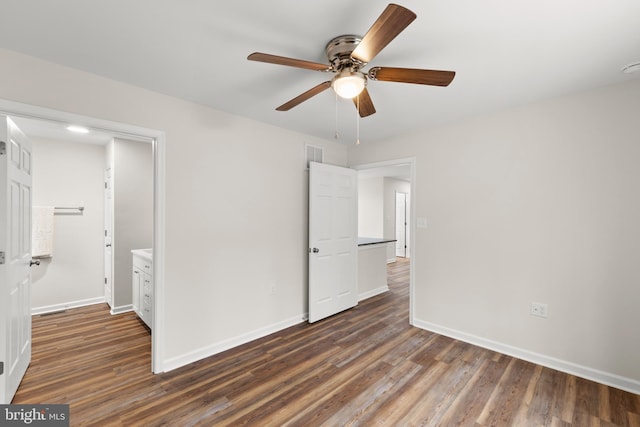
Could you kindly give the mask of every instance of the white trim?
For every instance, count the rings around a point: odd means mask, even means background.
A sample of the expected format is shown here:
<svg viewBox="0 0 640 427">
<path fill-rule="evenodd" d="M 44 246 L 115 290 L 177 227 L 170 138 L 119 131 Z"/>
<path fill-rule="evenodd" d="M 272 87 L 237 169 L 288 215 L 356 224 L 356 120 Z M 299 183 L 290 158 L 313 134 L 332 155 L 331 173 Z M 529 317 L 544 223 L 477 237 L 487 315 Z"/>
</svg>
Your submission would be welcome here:
<svg viewBox="0 0 640 427">
<path fill-rule="evenodd" d="M 111 308 L 110 313 L 112 315 L 116 315 L 128 312 L 134 311 L 133 305 L 131 304 L 130 304 L 122 306 L 116 307 Z"/>
<path fill-rule="evenodd" d="M 165 194 L 166 182 L 165 177 L 166 139 L 163 131 L 76 114 L 7 100 L 0 98 L 0 113 L 34 119 L 64 123 L 82 124 L 88 127 L 113 133 L 128 139 L 141 140 L 153 140 L 154 184 L 154 234 L 153 238 L 154 266 L 154 305 L 153 309 L 154 317 L 154 332 L 152 336 L 152 372 L 157 373 L 163 372 L 163 361 L 165 333 L 164 324 L 164 299 L 165 219 Z"/>
<path fill-rule="evenodd" d="M 222 341 L 199 349 L 180 356 L 168 359 L 164 361 L 165 372 L 190 364 L 241 345 L 301 323 L 307 319 L 306 315 L 300 315 L 253 331 L 245 334 Z"/>
<path fill-rule="evenodd" d="M 376 289 L 370 290 L 359 294 L 358 297 L 358 302 L 360 302 L 364 300 L 375 296 L 389 291 L 389 290 L 388 286 L 384 286 Z"/>
<path fill-rule="evenodd" d="M 155 374 L 164 372 L 163 361 L 164 356 L 165 306 L 165 220 L 166 198 L 165 194 L 166 184 L 166 162 L 166 139 L 164 131 L 156 136 L 153 144 L 154 172 L 154 187 L 153 191 L 154 203 L 153 257 L 153 295 L 152 322 L 153 326 L 152 343 L 152 370 Z"/>
<path fill-rule="evenodd" d="M 32 308 L 32 315 L 37 315 L 55 312 L 75 308 L 104 303 L 106 303 L 106 300 L 104 296 L 99 297 L 75 301 L 58 304 L 51 305 Z"/>
<path fill-rule="evenodd" d="M 640 394 L 640 381 L 620 376 L 616 374 L 606 372 L 534 352 L 466 333 L 429 322 L 416 319 L 414 325 L 419 328 L 433 332 L 468 343 L 540 365 L 563 372 L 633 393 Z"/>
<path fill-rule="evenodd" d="M 410 270 L 409 281 L 410 279 L 409 290 L 409 323 L 414 326 L 414 312 L 415 296 L 414 292 L 415 276 L 415 265 L 414 260 L 416 259 L 415 252 L 416 245 L 417 240 L 415 223 L 416 219 L 415 208 L 417 204 L 416 201 L 416 157 L 404 158 L 349 166 L 354 169 L 359 170 L 391 166 L 403 164 L 409 164 L 411 169 L 410 196 L 410 222 L 409 226 L 410 238 L 411 243 L 409 248 Z"/>
</svg>

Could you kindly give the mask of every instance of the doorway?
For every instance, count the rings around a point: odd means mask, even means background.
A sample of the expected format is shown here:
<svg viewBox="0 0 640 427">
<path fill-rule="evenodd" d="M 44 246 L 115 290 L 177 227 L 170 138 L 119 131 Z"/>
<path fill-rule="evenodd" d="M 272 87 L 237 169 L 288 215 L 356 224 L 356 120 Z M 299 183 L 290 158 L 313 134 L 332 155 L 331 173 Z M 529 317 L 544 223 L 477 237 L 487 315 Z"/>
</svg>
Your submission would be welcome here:
<svg viewBox="0 0 640 427">
<path fill-rule="evenodd" d="M 414 182 L 416 173 L 415 158 L 399 159 L 352 166 L 358 173 L 359 178 L 368 177 L 375 179 L 382 178 L 382 192 L 386 191 L 386 197 L 389 201 L 384 204 L 384 196 L 379 197 L 385 206 L 382 212 L 383 230 L 395 238 L 396 232 L 396 193 L 406 193 L 404 208 L 406 213 L 405 220 L 406 224 L 404 232 L 404 239 L 407 246 L 403 263 L 408 261 L 409 269 L 409 323 L 413 325 L 414 275 L 413 249 L 415 245 L 415 226 L 414 222 L 415 196 Z M 391 244 L 388 251 L 387 262 L 394 262 L 396 255 L 396 244 Z M 397 180 L 405 183 L 407 187 L 397 187 Z M 385 178 L 388 181 L 385 186 Z M 392 234 L 387 230 L 393 230 Z"/>
<path fill-rule="evenodd" d="M 165 243 L 164 230 L 165 207 L 164 194 L 165 182 L 164 178 L 165 138 L 164 132 L 123 123 L 113 122 L 86 116 L 4 100 L 0 99 L 0 111 L 8 116 L 35 121 L 42 124 L 60 128 L 73 124 L 81 124 L 87 128 L 127 139 L 136 139 L 150 141 L 152 145 L 153 183 L 153 245 L 154 261 L 153 265 L 154 291 L 153 315 L 154 319 L 154 332 L 152 336 L 152 355 L 151 366 L 154 373 L 164 372 L 161 352 L 163 339 L 164 325 L 163 319 L 164 281 L 164 265 Z"/>
</svg>

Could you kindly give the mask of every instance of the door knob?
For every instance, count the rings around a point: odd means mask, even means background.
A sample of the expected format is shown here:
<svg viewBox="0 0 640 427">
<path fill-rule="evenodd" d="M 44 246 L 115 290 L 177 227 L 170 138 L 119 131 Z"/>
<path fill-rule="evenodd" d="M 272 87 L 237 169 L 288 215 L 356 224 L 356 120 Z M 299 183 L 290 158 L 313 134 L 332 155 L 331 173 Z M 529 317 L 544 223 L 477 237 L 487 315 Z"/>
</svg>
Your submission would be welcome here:
<svg viewBox="0 0 640 427">
<path fill-rule="evenodd" d="M 38 265 L 40 265 L 40 261 L 38 260 L 34 260 L 33 258 L 30 262 L 30 267 L 34 265 L 40 266 Z"/>
<path fill-rule="evenodd" d="M 318 253 L 319 251 L 319 249 L 317 248 L 313 248 L 312 251 L 314 253 Z"/>
</svg>

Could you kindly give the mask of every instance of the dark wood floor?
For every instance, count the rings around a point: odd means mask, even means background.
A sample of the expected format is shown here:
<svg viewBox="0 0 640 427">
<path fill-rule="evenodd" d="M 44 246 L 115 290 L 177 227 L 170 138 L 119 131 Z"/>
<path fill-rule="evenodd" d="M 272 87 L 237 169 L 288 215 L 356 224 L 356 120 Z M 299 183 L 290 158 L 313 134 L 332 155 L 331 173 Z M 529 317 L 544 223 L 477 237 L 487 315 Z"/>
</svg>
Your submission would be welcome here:
<svg viewBox="0 0 640 427">
<path fill-rule="evenodd" d="M 132 313 L 110 316 L 106 306 L 98 305 L 33 318 L 33 361 L 12 403 L 70 403 L 71 425 L 170 426 L 217 425 L 282 426 L 341 426 L 345 425 L 414 426 L 640 426 L 640 396 L 625 392 L 408 326 L 408 262 L 401 260 L 389 268 L 390 292 L 366 300 L 353 309 L 312 325 L 301 324 L 218 355 L 161 375 L 150 374 L 150 334 Z"/>
</svg>

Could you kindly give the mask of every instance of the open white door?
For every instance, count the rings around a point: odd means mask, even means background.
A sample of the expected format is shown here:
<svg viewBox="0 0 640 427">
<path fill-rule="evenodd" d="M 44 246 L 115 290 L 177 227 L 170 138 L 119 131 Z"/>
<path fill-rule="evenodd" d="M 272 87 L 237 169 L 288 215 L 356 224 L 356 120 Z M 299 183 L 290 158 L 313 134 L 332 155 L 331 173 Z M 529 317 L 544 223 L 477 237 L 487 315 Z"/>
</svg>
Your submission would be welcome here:
<svg viewBox="0 0 640 427">
<path fill-rule="evenodd" d="M 31 260 L 32 168 L 31 144 L 27 138 L 8 117 L 0 115 L 0 404 L 7 404 L 11 402 L 29 364 L 31 356 L 31 312 L 30 291 L 31 287 L 30 264 Z"/>
<path fill-rule="evenodd" d="M 314 322 L 355 306 L 357 302 L 357 174 L 356 170 L 311 162 L 309 180 L 309 322 Z"/>
</svg>

